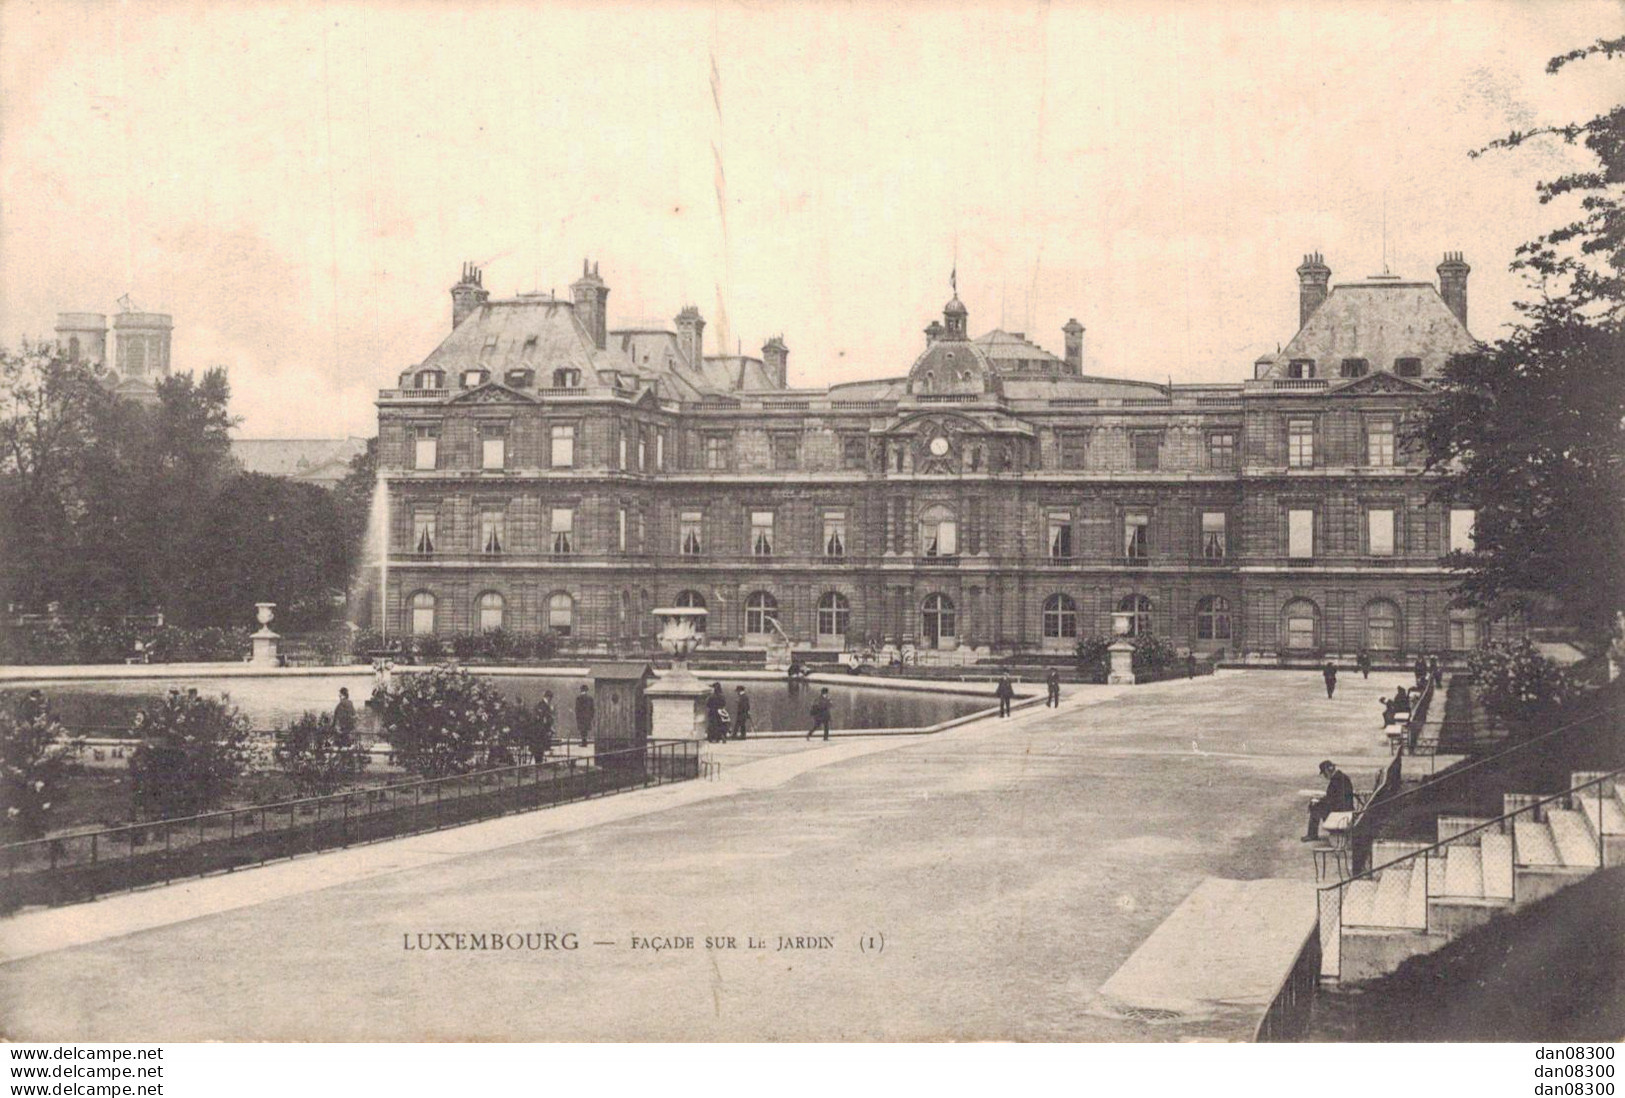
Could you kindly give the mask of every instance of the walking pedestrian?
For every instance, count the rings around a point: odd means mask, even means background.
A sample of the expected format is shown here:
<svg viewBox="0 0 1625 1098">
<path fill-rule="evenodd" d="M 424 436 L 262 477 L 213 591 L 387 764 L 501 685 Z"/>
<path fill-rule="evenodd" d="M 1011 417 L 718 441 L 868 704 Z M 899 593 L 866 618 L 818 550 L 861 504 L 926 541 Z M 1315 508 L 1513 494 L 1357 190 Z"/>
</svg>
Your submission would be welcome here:
<svg viewBox="0 0 1625 1098">
<path fill-rule="evenodd" d="M 582 684 L 575 700 L 575 717 L 580 746 L 587 747 L 595 715 L 595 702 L 587 684 Z"/>
<path fill-rule="evenodd" d="M 1435 688 L 1442 686 L 1442 661 L 1436 654 L 1429 657 L 1429 669 L 1433 684 Z"/>
<path fill-rule="evenodd" d="M 1194 678 L 1196 674 L 1196 658 L 1194 653 L 1187 653 L 1185 661 L 1187 678 Z"/>
<path fill-rule="evenodd" d="M 832 706 L 828 687 L 824 687 L 817 698 L 815 698 L 811 708 L 812 725 L 806 738 L 811 739 L 814 733 L 821 727 L 823 731 L 823 740 L 828 741 L 831 735 L 831 720 Z"/>
<path fill-rule="evenodd" d="M 1418 655 L 1413 668 L 1413 672 L 1417 689 L 1421 689 L 1428 683 L 1429 671 L 1425 657 Z"/>
<path fill-rule="evenodd" d="M 1002 674 L 995 691 L 996 696 L 999 702 L 999 717 L 1009 717 L 1011 713 L 1011 703 L 1014 696 L 1013 684 L 1007 672 Z"/>
<path fill-rule="evenodd" d="M 1369 652 L 1363 649 L 1359 653 L 1357 659 L 1357 667 L 1361 673 L 1363 679 L 1368 679 L 1372 668 L 1372 661 Z"/>
<path fill-rule="evenodd" d="M 1328 659 L 1322 672 L 1328 699 L 1333 697 L 1337 683 L 1337 670 L 1333 662 Z"/>
<path fill-rule="evenodd" d="M 727 701 L 720 682 L 713 682 L 711 692 L 706 699 L 706 737 L 708 742 L 715 743 L 724 741 L 727 734 Z"/>
<path fill-rule="evenodd" d="M 733 735 L 735 739 L 744 740 L 747 734 L 751 717 L 751 701 L 745 686 L 741 685 L 736 688 L 736 698 L 733 722 Z"/>
<path fill-rule="evenodd" d="M 542 754 L 535 754 L 538 762 L 550 747 L 555 737 L 556 725 L 556 714 L 552 690 L 545 690 L 539 705 L 536 716 L 542 750 Z"/>
<path fill-rule="evenodd" d="M 1046 678 L 1047 692 L 1046 707 L 1058 707 L 1060 698 L 1060 681 L 1058 669 L 1051 668 Z"/>
<path fill-rule="evenodd" d="M 355 708 L 350 698 L 348 688 L 340 687 L 340 698 L 333 713 L 333 723 L 339 734 L 347 737 L 353 735 L 356 727 L 357 717 Z"/>
</svg>

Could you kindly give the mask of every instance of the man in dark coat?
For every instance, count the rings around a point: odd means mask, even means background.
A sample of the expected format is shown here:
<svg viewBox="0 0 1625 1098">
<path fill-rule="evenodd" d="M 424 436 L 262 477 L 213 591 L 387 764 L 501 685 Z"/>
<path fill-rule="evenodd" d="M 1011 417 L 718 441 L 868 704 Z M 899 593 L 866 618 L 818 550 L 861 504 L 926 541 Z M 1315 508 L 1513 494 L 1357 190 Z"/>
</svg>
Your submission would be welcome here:
<svg viewBox="0 0 1625 1098">
<path fill-rule="evenodd" d="M 829 741 L 831 734 L 831 722 L 832 706 L 828 687 L 823 687 L 818 697 L 814 699 L 811 709 L 812 725 L 806 738 L 811 739 L 814 733 L 822 727 L 824 740 Z"/>
<path fill-rule="evenodd" d="M 706 737 L 708 742 L 715 743 L 724 741 L 727 734 L 727 701 L 720 682 L 713 682 L 711 692 L 706 698 Z"/>
<path fill-rule="evenodd" d="M 1334 694 L 1337 682 L 1337 670 L 1333 662 L 1328 660 L 1325 665 L 1322 672 L 1328 699 L 1332 698 Z"/>
<path fill-rule="evenodd" d="M 556 722 L 556 713 L 552 690 L 546 690 L 538 706 L 537 720 L 546 743 L 551 744 L 555 738 Z"/>
<path fill-rule="evenodd" d="M 340 688 L 340 699 L 335 708 L 333 715 L 334 726 L 341 735 L 352 736 L 356 728 L 357 716 L 347 688 Z"/>
<path fill-rule="evenodd" d="M 1443 673 L 1441 660 L 1437 655 L 1429 656 L 1429 670 L 1434 687 L 1437 688 L 1442 686 Z"/>
<path fill-rule="evenodd" d="M 580 746 L 587 746 L 595 715 L 595 701 L 587 685 L 582 684 L 575 700 L 575 717 Z"/>
<path fill-rule="evenodd" d="M 995 695 L 999 702 L 999 716 L 1008 718 L 1011 714 L 1011 703 L 1014 696 L 1014 689 L 1009 675 L 1006 673 L 1001 676 L 995 691 Z"/>
<path fill-rule="evenodd" d="M 1319 841 L 1319 825 L 1332 813 L 1354 811 L 1354 790 L 1352 781 L 1329 760 L 1319 763 L 1319 772 L 1327 781 L 1327 790 L 1323 796 L 1311 801 L 1308 810 L 1308 830 L 1301 841 Z"/>
<path fill-rule="evenodd" d="M 1413 668 L 1416 688 L 1420 689 L 1426 685 L 1429 677 L 1429 671 L 1426 659 L 1418 655 Z"/>
<path fill-rule="evenodd" d="M 746 739 L 751 715 L 751 702 L 745 687 L 741 685 L 736 688 L 736 699 L 733 723 L 733 738 L 741 740 Z"/>
<path fill-rule="evenodd" d="M 1357 660 L 1357 666 L 1361 673 L 1364 679 L 1368 679 L 1372 668 L 1372 661 L 1369 652 L 1362 649 L 1358 655 Z"/>
<path fill-rule="evenodd" d="M 1060 698 L 1060 684 L 1059 673 L 1057 669 L 1050 669 L 1046 678 L 1047 692 L 1046 707 L 1058 707 Z"/>
</svg>

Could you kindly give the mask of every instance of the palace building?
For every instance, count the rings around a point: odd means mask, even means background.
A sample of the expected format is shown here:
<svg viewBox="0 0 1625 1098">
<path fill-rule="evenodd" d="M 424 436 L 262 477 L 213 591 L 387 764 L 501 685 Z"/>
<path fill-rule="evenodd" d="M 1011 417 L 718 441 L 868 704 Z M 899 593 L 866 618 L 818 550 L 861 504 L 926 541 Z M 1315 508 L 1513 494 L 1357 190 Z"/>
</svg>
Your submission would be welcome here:
<svg viewBox="0 0 1625 1098">
<path fill-rule="evenodd" d="M 1484 639 L 1488 623 L 1450 605 L 1453 578 L 1440 556 L 1470 543 L 1474 514 L 1442 497 L 1404 437 L 1448 357 L 1475 345 L 1466 325 L 1468 265 L 1447 253 L 1435 283 L 1385 275 L 1336 285 L 1319 254 L 1299 266 L 1300 326 L 1281 351 L 1254 362 L 1251 378 L 1230 384 L 1165 385 L 1084 374 L 1082 324 L 1067 323 L 1059 358 L 1016 331 L 972 335 L 966 308 L 954 295 L 906 375 L 805 390 L 787 387 L 787 343 L 769 338 L 758 357 L 704 354 L 704 318 L 690 305 L 669 326 L 609 327 L 607 284 L 587 266 L 567 301 L 539 293 L 493 300 L 472 265 L 452 289 L 452 331 L 379 398 L 379 452 L 391 523 L 382 627 L 393 637 L 488 630 L 557 631 L 571 647 L 604 652 L 652 648 L 654 606 L 704 606 L 711 647 L 827 649 L 914 645 L 922 663 L 1072 649 L 1080 637 L 1110 634 L 1113 611 L 1132 611 L 1134 631 L 1164 636 L 1180 648 L 1250 660 L 1464 651 Z"/>
</svg>

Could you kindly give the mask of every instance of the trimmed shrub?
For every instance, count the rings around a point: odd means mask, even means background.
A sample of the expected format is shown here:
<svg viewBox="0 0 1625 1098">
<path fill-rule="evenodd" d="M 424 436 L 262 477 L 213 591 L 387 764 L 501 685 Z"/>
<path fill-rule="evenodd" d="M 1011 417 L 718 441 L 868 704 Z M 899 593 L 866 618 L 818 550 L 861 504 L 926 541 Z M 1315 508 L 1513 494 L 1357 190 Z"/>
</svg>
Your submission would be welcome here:
<svg viewBox="0 0 1625 1098">
<path fill-rule="evenodd" d="M 1134 639 L 1133 669 L 1136 675 L 1145 674 L 1155 675 L 1165 671 L 1180 660 L 1175 648 L 1167 639 L 1153 635 L 1146 635 Z"/>
<path fill-rule="evenodd" d="M 432 670 L 400 676 L 391 688 L 374 693 L 374 703 L 383 731 L 402 766 L 423 777 L 438 777 L 467 772 L 493 761 L 500 765 L 515 737 L 511 703 L 492 685 L 461 669 L 441 666 Z"/>
<path fill-rule="evenodd" d="M 77 772 L 81 744 L 50 716 L 43 698 L 37 691 L 21 697 L 9 711 L 0 712 L 0 793 L 3 797 L 3 809 L 0 813 L 0 832 L 14 840 L 33 839 L 47 834 L 53 814 L 65 804 L 69 778 Z"/>
<path fill-rule="evenodd" d="M 279 768 L 292 779 L 299 790 L 306 795 L 322 795 L 332 793 L 359 778 L 370 762 L 370 753 L 354 736 L 339 729 L 330 714 L 307 711 L 286 729 L 279 732 L 273 758 Z"/>
<path fill-rule="evenodd" d="M 1108 649 L 1111 642 L 1108 638 L 1097 636 L 1089 636 L 1079 638 L 1074 650 L 1079 671 L 1089 678 L 1103 682 L 1109 671 L 1109 658 Z"/>
<path fill-rule="evenodd" d="M 220 698 L 172 698 L 141 711 L 143 740 L 129 759 L 133 809 L 137 816 L 165 818 L 202 812 L 222 802 L 245 770 L 260 760 L 249 721 L 223 694 Z"/>
</svg>

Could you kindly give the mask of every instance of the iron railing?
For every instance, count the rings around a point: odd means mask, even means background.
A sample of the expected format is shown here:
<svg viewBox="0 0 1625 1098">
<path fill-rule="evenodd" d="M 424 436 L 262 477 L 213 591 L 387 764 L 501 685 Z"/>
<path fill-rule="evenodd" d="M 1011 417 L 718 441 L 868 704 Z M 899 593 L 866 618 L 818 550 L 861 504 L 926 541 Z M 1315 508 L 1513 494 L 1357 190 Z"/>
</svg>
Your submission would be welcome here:
<svg viewBox="0 0 1625 1098">
<path fill-rule="evenodd" d="M 1322 963 L 1321 941 L 1318 924 L 1308 934 L 1293 964 L 1277 990 L 1254 1032 L 1253 1042 L 1283 1042 L 1300 1040 L 1308 1033 L 1312 1006 L 1318 986 Z"/>
<path fill-rule="evenodd" d="M 700 776 L 699 744 L 691 741 L 654 741 L 645 746 L 562 759 L 494 768 L 440 778 L 407 781 L 318 796 L 2 845 L 5 887 L 0 894 L 0 910 L 87 900 L 112 892 L 236 869 L 300 854 L 342 848 Z"/>
<path fill-rule="evenodd" d="M 1453 900 L 1487 908 L 1510 907 L 1521 898 L 1517 894 L 1518 869 L 1583 874 L 1607 866 L 1625 841 L 1625 830 L 1610 830 L 1609 822 L 1619 810 L 1616 791 L 1625 773 L 1625 768 L 1593 775 L 1558 793 L 1545 796 L 1505 794 L 1505 804 L 1518 806 L 1489 819 L 1444 815 L 1437 816 L 1437 841 L 1384 844 L 1404 852 L 1382 863 L 1322 887 L 1317 891 L 1323 975 L 1341 978 L 1343 933 L 1350 927 L 1429 934 L 1446 929 L 1435 909 L 1436 902 Z M 1589 830 L 1588 848 L 1581 856 L 1574 837 L 1565 843 L 1555 832 L 1553 810 L 1576 812 L 1585 823 L 1570 818 L 1569 825 Z M 1477 846 L 1476 855 L 1451 859 L 1452 849 Z"/>
</svg>

